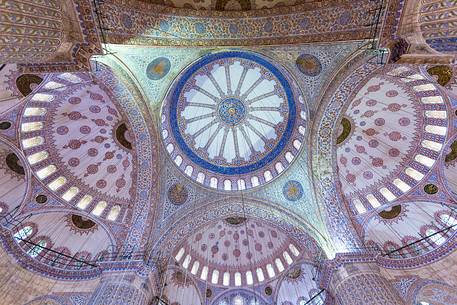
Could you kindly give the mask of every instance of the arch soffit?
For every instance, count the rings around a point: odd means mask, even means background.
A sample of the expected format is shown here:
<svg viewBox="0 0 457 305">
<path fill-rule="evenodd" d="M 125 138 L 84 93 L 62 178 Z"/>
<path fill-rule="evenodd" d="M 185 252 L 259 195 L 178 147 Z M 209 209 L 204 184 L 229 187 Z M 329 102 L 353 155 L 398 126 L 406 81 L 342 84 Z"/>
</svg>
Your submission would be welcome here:
<svg viewBox="0 0 457 305">
<path fill-rule="evenodd" d="M 167 270 L 162 274 L 165 278 L 166 281 L 168 277 L 172 275 L 172 272 L 178 272 L 187 273 L 188 271 L 179 266 L 177 266 L 173 264 L 169 264 L 168 266 L 167 264 Z M 199 299 L 202 300 L 204 299 L 202 295 L 202 291 L 199 284 L 198 283 L 199 281 L 193 276 L 187 276 L 185 281 L 189 281 L 191 286 L 192 285 L 195 289 L 195 290 L 198 294 Z"/>
<path fill-rule="evenodd" d="M 315 114 L 311 127 L 311 138 L 310 143 L 311 165 L 313 185 L 316 194 L 321 194 L 325 199 L 323 209 L 326 213 L 328 218 L 328 226 L 330 231 L 334 231 L 334 240 L 336 244 L 332 249 L 342 248 L 347 250 L 348 247 L 358 247 L 360 240 L 352 225 L 349 221 L 348 212 L 345 206 L 342 204 L 343 198 L 341 194 L 336 188 L 337 174 L 335 170 L 336 166 L 336 147 L 333 143 L 335 130 L 338 119 L 345 107 L 344 96 L 335 97 L 336 93 L 344 83 L 355 71 L 359 71 L 359 76 L 355 79 L 360 82 L 364 76 L 371 73 L 376 67 L 376 65 L 367 63 L 368 60 L 361 50 L 348 58 L 339 68 L 334 75 L 333 79 L 329 80 L 327 87 L 323 88 L 319 97 L 321 103 Z M 337 234 L 338 223 L 342 222 L 346 224 L 346 230 Z"/>
<path fill-rule="evenodd" d="M 276 287 L 273 294 L 273 300 L 278 301 L 279 295 L 280 290 L 283 283 L 286 279 L 288 277 L 288 273 L 285 273 L 281 275 L 281 276 L 278 280 L 275 286 L 277 286 Z M 313 262 L 302 259 L 295 261 L 294 263 L 290 268 L 289 270 L 291 270 L 295 268 L 301 268 L 303 264 L 304 265 L 309 265 L 312 267 L 316 267 L 315 263 Z"/>
<path fill-rule="evenodd" d="M 115 78 L 111 84 L 116 90 L 115 91 L 119 97 L 119 103 L 127 114 L 129 120 L 137 132 L 134 133 L 137 145 L 137 161 L 139 165 L 137 192 L 137 197 L 133 211 L 132 223 L 139 223 L 134 227 L 132 227 L 125 241 L 126 247 L 134 247 L 140 243 L 142 248 L 146 242 L 155 222 L 157 215 L 157 206 L 153 207 L 152 214 L 143 212 L 150 210 L 151 202 L 157 202 L 159 197 L 158 190 L 158 176 L 159 168 L 158 145 L 159 139 L 155 123 L 150 121 L 151 115 L 145 95 L 141 87 L 132 75 L 124 63 L 117 58 L 111 55 L 93 59 L 107 66 L 103 69 L 110 69 L 112 74 Z"/>
<path fill-rule="evenodd" d="M 40 215 L 49 214 L 73 214 L 82 216 L 92 221 L 102 228 L 107 234 L 109 238 L 112 245 L 116 245 L 119 244 L 117 239 L 113 232 L 107 224 L 107 223 L 99 218 L 92 216 L 91 214 L 85 213 L 75 209 L 63 208 L 44 208 L 33 213 L 33 217 L 39 218 Z M 29 222 L 30 218 L 25 221 Z"/>
</svg>

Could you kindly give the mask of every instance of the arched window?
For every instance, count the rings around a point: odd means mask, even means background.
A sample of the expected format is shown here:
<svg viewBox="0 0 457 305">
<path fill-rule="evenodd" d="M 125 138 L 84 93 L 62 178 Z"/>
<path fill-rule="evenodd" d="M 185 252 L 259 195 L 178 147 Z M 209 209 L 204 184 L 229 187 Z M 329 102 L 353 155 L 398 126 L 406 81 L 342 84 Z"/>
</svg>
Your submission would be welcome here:
<svg viewBox="0 0 457 305">
<path fill-rule="evenodd" d="M 107 217 L 108 220 L 112 221 L 116 221 L 116 220 L 118 217 L 121 210 L 121 207 L 118 205 L 117 205 L 113 207 L 112 208 L 109 213 Z"/>
<path fill-rule="evenodd" d="M 425 232 L 425 234 L 428 238 L 429 241 L 437 246 L 439 246 L 443 244 L 445 242 L 445 238 L 444 237 L 441 233 L 437 233 L 437 230 L 433 228 L 428 228 Z"/>
<path fill-rule="evenodd" d="M 44 249 L 44 246 L 45 248 L 47 244 L 45 240 L 40 240 L 39 242 L 30 249 L 27 252 L 27 254 L 31 256 L 33 258 L 37 257 Z"/>
<path fill-rule="evenodd" d="M 439 217 L 441 221 L 446 227 L 449 227 L 457 224 L 457 219 L 452 215 L 446 214 L 448 213 L 443 213 L 442 215 L 441 213 Z"/>
<path fill-rule="evenodd" d="M 424 241 L 416 242 L 417 240 L 418 239 L 408 238 L 402 241 L 405 247 L 404 246 L 402 254 L 403 253 L 408 253 L 408 256 L 413 257 L 421 255 L 424 253 L 429 251 L 427 241 L 423 240 Z"/>
<path fill-rule="evenodd" d="M 324 304 L 325 296 L 325 292 L 317 289 L 312 289 L 309 293 L 309 297 L 311 301 L 312 298 L 312 301 L 311 302 L 303 300 L 303 304 L 316 305 L 322 305 Z M 302 303 L 299 304 L 302 305 Z M 307 303 L 308 302 L 310 303 Z"/>
<path fill-rule="evenodd" d="M 14 234 L 14 236 L 13 236 L 16 241 L 19 241 L 24 240 L 32 234 L 33 230 L 34 229 L 30 226 L 26 226 Z"/>
<path fill-rule="evenodd" d="M 58 248 L 54 250 L 59 253 L 52 253 L 51 256 L 49 260 L 49 264 L 50 266 L 63 267 L 68 263 L 68 259 L 63 255 L 71 256 L 71 255 L 70 251 L 66 248 Z"/>
</svg>

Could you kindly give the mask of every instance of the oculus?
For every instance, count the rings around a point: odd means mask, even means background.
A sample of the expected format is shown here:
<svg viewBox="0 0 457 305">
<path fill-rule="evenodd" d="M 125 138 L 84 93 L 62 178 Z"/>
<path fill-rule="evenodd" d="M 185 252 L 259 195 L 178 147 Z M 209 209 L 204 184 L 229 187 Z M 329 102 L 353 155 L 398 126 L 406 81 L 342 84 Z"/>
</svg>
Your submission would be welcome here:
<svg viewBox="0 0 457 305">
<path fill-rule="evenodd" d="M 401 209 L 401 205 L 397 205 L 392 207 L 388 210 L 381 211 L 379 214 L 379 216 L 385 219 L 393 219 L 397 217 L 401 212 L 402 208 Z"/>
<path fill-rule="evenodd" d="M 19 159 L 15 153 L 10 153 L 6 156 L 6 160 L 5 161 L 9 169 L 15 172 L 20 175 L 25 175 L 25 171 L 23 167 L 20 163 Z"/>
</svg>

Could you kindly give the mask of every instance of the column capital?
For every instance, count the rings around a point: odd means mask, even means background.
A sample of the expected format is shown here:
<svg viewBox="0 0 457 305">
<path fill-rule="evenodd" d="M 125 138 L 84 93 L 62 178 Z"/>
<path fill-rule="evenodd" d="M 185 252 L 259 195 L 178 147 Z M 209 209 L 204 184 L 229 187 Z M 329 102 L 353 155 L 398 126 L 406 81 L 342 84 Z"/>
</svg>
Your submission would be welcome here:
<svg viewBox="0 0 457 305">
<path fill-rule="evenodd" d="M 367 252 L 339 254 L 333 260 L 325 261 L 321 267 L 321 277 L 320 281 L 321 287 L 325 288 L 341 305 L 382 305 L 386 304 L 401 305 L 405 304 L 389 281 L 382 276 L 377 262 L 378 252 L 368 251 Z"/>
<path fill-rule="evenodd" d="M 116 305 L 120 304 L 127 305 L 147 305 L 157 293 L 159 285 L 159 276 L 157 267 L 153 264 L 147 264 L 143 261 L 134 261 L 126 261 L 104 262 L 100 264 L 102 271 L 100 282 L 88 304 L 91 305 Z"/>
</svg>

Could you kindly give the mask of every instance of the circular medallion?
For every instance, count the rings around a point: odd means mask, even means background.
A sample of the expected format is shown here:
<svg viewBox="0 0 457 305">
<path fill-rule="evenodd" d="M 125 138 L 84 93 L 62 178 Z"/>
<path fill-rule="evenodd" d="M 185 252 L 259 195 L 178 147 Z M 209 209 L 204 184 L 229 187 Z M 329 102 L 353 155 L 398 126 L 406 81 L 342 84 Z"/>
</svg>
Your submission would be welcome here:
<svg viewBox="0 0 457 305">
<path fill-rule="evenodd" d="M 35 197 L 35 201 L 40 204 L 42 204 L 46 203 L 48 199 L 46 195 L 40 194 Z"/>
<path fill-rule="evenodd" d="M 283 188 L 283 194 L 286 199 L 290 201 L 296 201 L 302 198 L 303 196 L 303 188 L 300 182 L 293 180 L 287 182 L 286 183 Z"/>
<path fill-rule="evenodd" d="M 321 63 L 317 57 L 313 55 L 309 54 L 301 54 L 296 60 L 296 64 L 298 69 L 304 74 L 308 76 L 312 76 L 313 77 L 319 75 L 322 69 L 322 67 Z"/>
<path fill-rule="evenodd" d="M 291 87 L 291 80 L 281 68 L 274 65 L 265 58 L 257 54 L 234 51 L 206 55 L 183 72 L 171 89 L 164 105 L 162 121 L 162 134 L 166 148 L 172 159 L 186 174 L 201 183 L 217 189 L 235 190 L 253 187 L 269 181 L 282 172 L 298 154 L 304 140 L 306 121 L 306 114 L 303 99 L 297 104 L 295 100 L 296 87 Z"/>
<path fill-rule="evenodd" d="M 0 123 L 0 130 L 6 130 L 10 128 L 12 124 L 10 123 L 12 122 L 7 121 L 3 121 L 1 122 Z"/>
<path fill-rule="evenodd" d="M 160 57 L 155 59 L 147 66 L 146 73 L 147 77 L 152 80 L 159 80 L 163 78 L 163 77 L 167 75 L 171 67 L 171 64 L 168 58 L 164 57 Z"/>
<path fill-rule="evenodd" d="M 178 183 L 171 186 L 168 191 L 168 198 L 170 202 L 176 205 L 180 205 L 186 202 L 186 201 L 188 197 L 188 192 L 184 185 Z"/>
<path fill-rule="evenodd" d="M 437 188 L 439 187 L 434 184 L 426 184 L 424 187 L 424 191 L 428 194 L 432 195 L 437 193 L 439 189 Z"/>
</svg>

